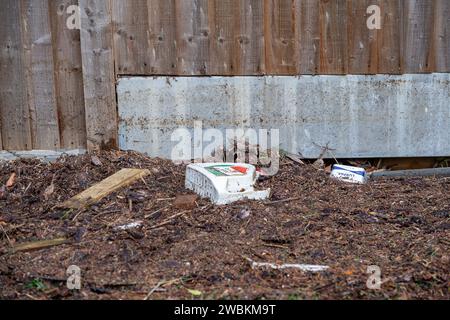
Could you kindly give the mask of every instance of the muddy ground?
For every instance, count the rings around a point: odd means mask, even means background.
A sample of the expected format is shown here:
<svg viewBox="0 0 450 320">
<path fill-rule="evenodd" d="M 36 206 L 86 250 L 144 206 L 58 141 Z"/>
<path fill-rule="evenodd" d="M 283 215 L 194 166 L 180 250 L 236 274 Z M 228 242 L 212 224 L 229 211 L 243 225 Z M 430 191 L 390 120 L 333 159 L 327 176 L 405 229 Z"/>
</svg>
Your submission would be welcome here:
<svg viewBox="0 0 450 320">
<path fill-rule="evenodd" d="M 148 158 L 138 154 L 113 152 L 99 154 L 100 164 L 89 156 L 65 158 L 51 165 L 34 160 L 0 164 L 1 185 L 5 184 L 13 172 L 18 174 L 12 187 L 0 189 L 0 299 L 306 299 L 449 299 L 450 243 L 450 178 L 416 178 L 372 181 L 365 185 L 357 186 L 331 180 L 325 172 L 284 160 L 278 175 L 259 184 L 261 188 L 270 187 L 273 191 L 270 201 L 237 203 L 227 206 L 213 206 L 206 200 L 199 200 L 195 208 L 159 227 L 157 225 L 183 210 L 174 208 L 174 197 L 188 193 L 184 188 L 184 168 L 167 161 Z M 121 168 L 149 168 L 152 174 L 131 186 L 111 195 L 85 211 L 69 211 L 56 208 L 65 200 L 114 173 Z M 258 262 L 315 264 L 329 266 L 329 270 L 319 273 L 310 273 L 292 269 L 277 270 L 252 267 L 248 259 Z M 37 251 L 12 253 L 11 247 L 20 243 L 62 237 L 70 240 L 66 244 Z M 80 266 L 83 286 L 78 292 L 66 288 L 66 269 L 72 265 Z M 368 289 L 366 284 L 368 279 L 367 268 L 373 264 L 381 268 L 381 290 Z M 139 220 L 144 222 L 142 226 L 131 230 L 116 230 L 115 227 Z"/>
</svg>

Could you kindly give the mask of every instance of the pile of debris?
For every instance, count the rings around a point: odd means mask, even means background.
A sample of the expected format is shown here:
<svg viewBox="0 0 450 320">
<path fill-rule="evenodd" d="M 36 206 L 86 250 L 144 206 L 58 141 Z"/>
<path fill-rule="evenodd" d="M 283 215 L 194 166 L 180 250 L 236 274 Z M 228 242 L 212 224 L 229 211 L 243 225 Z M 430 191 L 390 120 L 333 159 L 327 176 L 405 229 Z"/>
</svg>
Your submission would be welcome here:
<svg viewBox="0 0 450 320">
<path fill-rule="evenodd" d="M 392 298 L 449 299 L 448 289 L 450 210 L 449 179 L 445 177 L 409 177 L 371 180 L 365 184 L 352 184 L 329 178 L 327 170 L 283 158 L 277 175 L 254 181 L 258 189 L 271 191 L 267 199 L 238 201 L 227 205 L 216 205 L 186 189 L 186 166 L 176 165 L 169 161 L 149 158 L 137 153 L 107 152 L 94 155 L 66 156 L 51 164 L 35 160 L 20 160 L 2 163 L 0 167 L 1 188 L 0 199 L 0 298 L 27 299 L 96 299 L 239 298 L 244 299 L 271 298 L 275 299 L 332 298 Z M 81 270 L 81 288 L 73 291 L 67 287 L 68 269 L 73 265 Z M 381 271 L 379 287 L 373 287 L 368 283 L 374 265 Z M 245 175 L 242 168 L 234 168 Z"/>
</svg>

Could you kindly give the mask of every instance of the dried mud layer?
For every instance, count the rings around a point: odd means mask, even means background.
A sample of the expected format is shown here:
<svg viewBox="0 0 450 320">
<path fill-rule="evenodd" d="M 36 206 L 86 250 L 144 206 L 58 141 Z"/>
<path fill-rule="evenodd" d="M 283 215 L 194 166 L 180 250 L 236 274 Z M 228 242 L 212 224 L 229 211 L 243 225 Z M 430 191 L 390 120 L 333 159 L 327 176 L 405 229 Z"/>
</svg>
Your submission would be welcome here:
<svg viewBox="0 0 450 320">
<path fill-rule="evenodd" d="M 98 154 L 94 162 L 90 155 L 64 158 L 50 165 L 35 160 L 0 164 L 1 184 L 5 185 L 13 172 L 17 175 L 13 186 L 0 190 L 0 299 L 307 299 L 449 299 L 450 243 L 450 178 L 416 178 L 370 181 L 367 185 L 356 186 L 332 180 L 325 172 L 283 160 L 278 175 L 259 183 L 258 188 L 272 188 L 272 195 L 269 201 L 245 201 L 226 206 L 212 206 L 208 200 L 198 200 L 194 209 L 184 210 L 174 208 L 174 198 L 182 194 L 190 194 L 184 188 L 184 167 L 175 165 L 168 161 L 148 158 L 139 154 L 113 152 Z M 122 168 L 148 168 L 151 174 L 138 182 L 111 195 L 83 212 L 58 209 L 59 204 Z M 314 273 L 291 269 L 276 270 L 265 267 L 253 267 L 249 260 L 257 262 L 327 265 L 329 270 Z M 10 248 L 16 244 L 67 237 L 67 244 L 29 252 L 12 252 Z M 68 290 L 66 283 L 68 266 L 77 265 L 81 271 L 81 290 Z M 379 266 L 381 273 L 381 289 L 367 288 L 369 266 Z M 115 227 L 142 220 L 142 226 L 121 231 Z"/>
</svg>

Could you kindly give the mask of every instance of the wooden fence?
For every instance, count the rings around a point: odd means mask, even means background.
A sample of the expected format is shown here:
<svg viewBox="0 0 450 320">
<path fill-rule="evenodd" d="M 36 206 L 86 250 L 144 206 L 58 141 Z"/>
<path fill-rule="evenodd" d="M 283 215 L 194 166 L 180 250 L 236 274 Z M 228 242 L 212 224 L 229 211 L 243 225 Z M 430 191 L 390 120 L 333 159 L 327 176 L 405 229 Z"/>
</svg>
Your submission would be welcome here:
<svg viewBox="0 0 450 320">
<path fill-rule="evenodd" d="M 117 144 L 117 114 L 115 82 L 118 76 L 137 75 L 200 76 L 338 74 L 388 74 L 450 72 L 450 1 L 446 0 L 1 0 L 0 5 L 0 86 L 1 148 L 7 150 L 87 148 L 91 150 L 115 148 Z M 378 5 L 381 10 L 381 30 L 369 30 L 366 24 L 368 17 L 367 8 L 371 5 Z M 81 14 L 81 31 L 67 27 L 76 23 L 74 6 L 79 6 Z"/>
</svg>

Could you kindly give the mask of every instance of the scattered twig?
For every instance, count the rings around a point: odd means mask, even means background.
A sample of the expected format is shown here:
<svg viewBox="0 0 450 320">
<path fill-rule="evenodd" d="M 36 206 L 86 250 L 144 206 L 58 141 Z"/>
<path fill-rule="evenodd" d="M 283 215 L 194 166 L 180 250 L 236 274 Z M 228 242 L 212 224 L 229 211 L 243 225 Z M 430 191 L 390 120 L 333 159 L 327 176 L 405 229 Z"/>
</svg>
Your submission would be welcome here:
<svg viewBox="0 0 450 320">
<path fill-rule="evenodd" d="M 13 245 L 7 233 L 3 227 L 1 223 L 0 226 L 0 227 L 6 238 L 10 246 L 13 248 Z"/>
<path fill-rule="evenodd" d="M 170 285 L 174 284 L 181 281 L 181 278 L 176 278 L 178 279 L 175 279 L 167 281 L 160 281 L 156 286 L 152 288 L 144 299 L 144 300 L 148 300 L 152 294 L 160 288 Z"/>
<path fill-rule="evenodd" d="M 177 199 L 173 197 L 174 198 L 160 198 L 155 200 L 159 202 L 164 201 L 169 201 Z"/>
<path fill-rule="evenodd" d="M 295 201 L 301 200 L 301 198 L 299 197 L 294 197 L 296 198 L 291 198 L 280 200 L 269 202 L 268 201 L 267 205 L 273 205 L 283 203 Z"/>
<path fill-rule="evenodd" d="M 187 213 L 191 212 L 189 211 L 183 211 L 168 218 L 161 223 L 154 226 L 152 226 L 148 229 L 156 229 L 166 225 L 170 223 L 175 219 L 186 214 Z"/>
<path fill-rule="evenodd" d="M 285 156 L 292 161 L 296 163 L 301 165 L 305 165 L 305 162 L 300 159 L 300 157 L 294 154 L 287 153 Z"/>
<path fill-rule="evenodd" d="M 170 207 L 171 206 L 166 206 L 168 207 L 161 208 L 149 214 L 144 216 L 145 219 L 147 219 L 151 218 L 162 211 Z"/>
<path fill-rule="evenodd" d="M 275 244 L 264 243 L 263 245 L 262 243 L 262 246 L 269 247 L 284 249 L 289 250 L 289 247 Z"/>
</svg>

